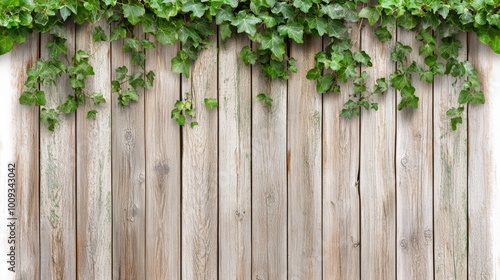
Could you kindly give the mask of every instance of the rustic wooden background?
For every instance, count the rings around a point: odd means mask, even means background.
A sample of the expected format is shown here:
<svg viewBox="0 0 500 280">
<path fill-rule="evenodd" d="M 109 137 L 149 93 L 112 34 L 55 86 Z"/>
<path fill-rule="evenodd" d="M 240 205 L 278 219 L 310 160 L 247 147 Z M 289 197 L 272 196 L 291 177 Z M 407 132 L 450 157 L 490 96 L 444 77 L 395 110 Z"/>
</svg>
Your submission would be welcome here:
<svg viewBox="0 0 500 280">
<path fill-rule="evenodd" d="M 40 46 L 48 37 L 35 35 L 12 52 L 0 58 L 0 64 L 10 70 L 10 84 L 2 85 L 11 95 L 12 147 L 0 145 L 3 154 L 13 149 L 17 172 L 18 227 L 17 232 L 17 266 L 15 275 L 1 271 L 0 275 L 17 279 L 407 279 L 500 279 L 500 138 L 493 110 L 500 108 L 500 64 L 500 56 L 493 53 L 473 35 L 460 35 L 464 47 L 459 56 L 470 59 L 479 70 L 487 100 L 485 106 L 469 106 L 464 122 L 456 132 L 451 132 L 446 110 L 456 104 L 457 94 L 451 78 L 437 78 L 433 86 L 414 79 L 420 101 L 418 110 L 396 111 L 399 96 L 393 91 L 379 99 L 379 112 L 362 111 L 362 117 L 351 120 L 339 119 L 339 113 L 347 95 L 316 95 L 314 83 L 303 78 L 314 63 L 314 54 L 327 44 L 320 39 L 309 38 L 307 45 L 291 44 L 290 55 L 296 58 L 299 70 L 289 81 L 272 81 L 264 77 L 257 67 L 245 67 L 238 57 L 240 49 L 251 43 L 242 36 L 223 43 L 214 40 L 191 68 L 190 79 L 170 72 L 170 60 L 180 46 L 163 46 L 149 52 L 145 68 L 156 71 L 155 87 L 141 94 L 140 101 L 127 108 L 120 107 L 110 92 L 110 83 L 116 67 L 128 64 L 120 41 L 102 45 L 92 42 L 92 26 L 69 27 L 67 35 L 70 53 L 79 48 L 90 50 L 96 75 L 88 83 L 88 92 L 101 91 L 109 102 L 99 108 L 97 120 L 86 120 L 86 109 L 62 118 L 55 132 L 49 132 L 39 121 L 38 109 L 17 105 L 26 70 L 39 55 L 46 57 L 48 52 Z M 369 26 L 361 30 L 353 29 L 352 40 L 374 58 L 374 68 L 361 69 L 377 77 L 387 75 L 398 66 L 388 58 L 394 40 L 388 44 L 378 42 Z M 198 128 L 180 128 L 169 116 L 175 102 L 186 92 L 191 92 L 197 114 Z M 64 100 L 69 88 L 67 81 L 61 81 L 56 89 L 49 89 L 48 108 Z M 414 35 L 398 30 L 394 38 L 418 48 Z M 254 97 L 261 92 L 268 93 L 274 100 L 272 108 L 265 106 Z M 218 98 L 220 108 L 209 111 L 203 104 L 204 97 Z"/>
</svg>

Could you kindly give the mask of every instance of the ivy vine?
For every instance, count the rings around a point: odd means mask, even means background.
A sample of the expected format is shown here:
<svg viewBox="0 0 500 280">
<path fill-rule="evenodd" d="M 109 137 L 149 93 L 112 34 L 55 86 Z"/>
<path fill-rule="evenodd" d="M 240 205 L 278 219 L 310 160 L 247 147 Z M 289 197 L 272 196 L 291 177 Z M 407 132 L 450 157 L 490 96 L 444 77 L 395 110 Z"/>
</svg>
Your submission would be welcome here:
<svg viewBox="0 0 500 280">
<path fill-rule="evenodd" d="M 340 0 L 108 0 L 101 1 L 56 0 L 5 0 L 0 3 L 0 55 L 9 52 L 16 43 L 22 43 L 32 32 L 49 33 L 51 38 L 45 45 L 49 53 L 48 57 L 39 60 L 27 71 L 26 90 L 19 99 L 21 104 L 41 106 L 41 121 L 47 123 L 49 130 L 53 130 L 61 115 L 75 112 L 79 106 L 91 101 L 97 106 L 106 101 L 101 93 L 90 93 L 85 90 L 86 79 L 94 73 L 87 50 L 77 50 L 73 57 L 68 57 L 65 32 L 65 22 L 71 20 L 78 25 L 106 20 L 112 27 L 108 35 L 101 27 L 95 27 L 92 38 L 97 42 L 123 41 L 123 51 L 130 54 L 131 64 L 140 66 L 142 71 L 132 73 L 124 66 L 116 68 L 116 79 L 111 82 L 113 93 L 117 93 L 119 104 L 125 106 L 139 99 L 139 89 L 153 87 L 155 72 L 145 72 L 146 50 L 155 48 L 156 44 L 173 44 L 180 41 L 181 49 L 171 61 L 172 71 L 188 77 L 191 64 L 197 59 L 197 55 L 211 41 L 211 36 L 219 32 L 220 39 L 225 40 L 237 33 L 246 33 L 256 48 L 244 47 L 239 54 L 246 65 L 259 64 L 268 77 L 286 80 L 300 66 L 287 52 L 287 45 L 293 41 L 301 45 L 309 35 L 329 38 L 327 46 L 315 55 L 315 67 L 307 72 L 307 79 L 315 80 L 318 93 L 340 93 L 340 84 L 352 83 L 354 92 L 344 92 L 350 96 L 340 115 L 349 118 L 360 115 L 362 109 L 379 109 L 372 96 L 384 94 L 390 87 L 397 89 L 401 95 L 398 110 L 408 107 L 417 108 L 419 99 L 411 82 L 412 76 L 417 75 L 423 82 L 432 83 L 435 76 L 450 75 L 456 78 L 457 98 L 456 106 L 448 110 L 453 130 L 462 122 L 462 115 L 467 104 L 483 104 L 485 100 L 479 84 L 478 74 L 470 62 L 459 59 L 459 51 L 463 46 L 455 36 L 462 32 L 475 32 L 481 42 L 488 44 L 495 52 L 500 53 L 500 2 L 493 0 L 449 1 L 433 0 L 380 0 L 376 2 L 365 0 L 344 1 Z M 392 40 L 392 32 L 397 27 L 414 32 L 420 44 L 417 51 L 397 41 L 390 58 L 398 64 L 398 69 L 387 77 L 374 77 L 375 85 L 366 85 L 368 73 L 355 70 L 360 66 L 372 67 L 371 57 L 364 50 L 355 50 L 349 36 L 353 22 L 361 28 L 367 24 L 374 26 L 375 35 L 382 41 Z M 66 101 L 55 108 L 46 108 L 46 92 L 39 89 L 39 85 L 55 85 L 61 76 L 67 77 L 74 91 L 67 95 Z M 171 116 L 182 126 L 186 123 L 186 115 L 194 119 L 194 110 L 190 99 L 177 102 Z M 415 51 L 425 59 L 423 65 L 410 60 L 409 54 Z M 257 98 L 270 106 L 273 99 L 262 92 Z M 97 110 L 87 112 L 88 118 L 96 118 Z M 214 107 L 216 100 L 205 101 L 207 106 Z M 137 37 L 137 29 L 147 35 Z M 196 126 L 196 121 L 190 121 L 191 126 Z M 155 40 L 140 39 L 154 37 Z"/>
</svg>

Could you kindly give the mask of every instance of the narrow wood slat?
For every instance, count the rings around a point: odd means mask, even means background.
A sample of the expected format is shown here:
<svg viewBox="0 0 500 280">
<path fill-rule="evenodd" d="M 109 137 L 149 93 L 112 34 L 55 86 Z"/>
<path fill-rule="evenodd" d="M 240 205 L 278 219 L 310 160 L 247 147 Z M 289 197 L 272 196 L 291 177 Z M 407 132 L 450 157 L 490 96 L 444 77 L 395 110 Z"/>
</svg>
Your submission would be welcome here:
<svg viewBox="0 0 500 280">
<path fill-rule="evenodd" d="M 498 93 L 500 86 L 500 56 L 492 51 L 490 47 L 479 42 L 476 36 L 471 34 L 469 40 L 469 58 L 478 71 L 483 90 L 485 94 L 486 105 L 469 105 L 469 135 L 468 192 L 469 245 L 468 250 L 468 279 L 500 279 L 500 230 L 498 224 L 500 217 L 500 163 L 500 135 L 498 127 L 500 100 Z"/>
<path fill-rule="evenodd" d="M 19 45 L 15 45 L 13 50 L 0 56 L 0 83 L 2 87 L 2 93 L 0 97 L 0 125 L 2 133 L 0 135 L 0 180 L 4 187 L 0 189 L 0 206 L 6 210 L 0 212 L 0 219 L 5 221 L 5 226 L 0 228 L 0 241 L 5 259 L 0 265 L 3 279 L 39 278 L 39 230 L 38 169 L 38 108 L 34 106 L 29 107 L 19 104 L 19 97 L 26 88 L 24 84 L 27 69 L 33 66 L 34 62 L 38 57 L 38 35 L 29 35 L 25 42 Z M 35 193 L 35 198 L 30 197 Z"/>
<path fill-rule="evenodd" d="M 16 279 L 40 279 L 40 254 L 39 231 L 39 149 L 39 112 L 36 106 L 31 107 L 21 106 L 18 100 L 25 88 L 23 83 L 26 79 L 26 70 L 32 67 L 38 57 L 39 45 L 39 34 L 31 34 L 23 44 L 15 46 L 11 53 L 11 72 L 15 82 L 13 86 L 16 92 L 12 105 L 12 114 L 14 118 L 14 124 L 13 131 L 15 148 L 14 153 L 17 172 L 16 176 L 17 224 L 16 248 L 17 247 Z"/>
<path fill-rule="evenodd" d="M 395 221 L 396 217 L 395 180 L 394 160 L 395 154 L 395 128 L 396 124 L 395 105 L 396 98 L 394 90 L 379 98 L 375 98 L 379 104 L 379 111 L 362 111 L 361 121 L 360 178 L 361 228 L 361 274 L 364 279 L 396 279 Z M 368 73 L 367 85 L 373 85 L 377 78 L 387 78 L 395 69 L 395 65 L 390 59 L 390 53 L 393 48 L 396 30 L 392 30 L 393 39 L 387 42 L 380 42 L 374 34 L 373 28 L 367 25 L 362 28 L 362 49 L 371 56 L 374 67 L 361 69 Z"/>
<path fill-rule="evenodd" d="M 244 65 L 239 56 L 240 50 L 245 46 L 249 46 L 249 40 L 243 34 L 223 42 L 219 42 L 219 60 L 223 62 L 218 69 L 219 77 L 219 99 L 220 103 L 219 116 L 219 232 L 219 273 L 220 279 L 251 279 L 251 145 L 251 131 L 252 127 L 251 104 L 251 74 L 250 67 Z"/>
<path fill-rule="evenodd" d="M 218 149 L 217 132 L 218 126 L 217 109 L 209 110 L 204 104 L 204 98 L 217 98 L 217 42 L 211 37 L 211 43 L 207 45 L 207 49 L 201 51 L 195 63 L 191 66 L 189 79 L 183 76 L 182 83 L 182 95 L 189 91 L 196 113 L 196 121 L 200 124 L 193 129 L 187 125 L 183 128 L 182 151 L 182 279 L 217 279 L 217 271 L 218 241 L 217 237 L 218 219 L 218 188 L 217 184 L 218 178 Z"/>
<path fill-rule="evenodd" d="M 279 80 L 271 80 L 257 65 L 252 67 L 252 198 L 252 279 L 271 279 L 282 280 L 287 278 L 287 156 L 287 126 L 287 82 Z M 256 96 L 261 93 L 265 93 L 273 99 L 272 106 L 267 106 L 261 101 L 256 100 Z"/>
<path fill-rule="evenodd" d="M 75 114 L 61 115 L 59 123 L 54 132 L 49 131 L 45 123 L 40 126 L 40 255 L 41 279 L 76 279 L 76 257 L 75 253 L 76 243 L 76 214 L 75 183 L 76 173 L 75 166 L 76 162 L 75 139 Z M 67 78 L 60 78 L 55 87 L 45 86 L 40 87 L 46 92 L 47 104 L 46 109 L 54 108 L 66 101 L 67 95 L 73 92 Z M 69 22 L 66 26 L 68 57 L 73 57 L 75 50 L 75 33 L 74 24 Z M 51 35 L 43 33 L 41 46 L 45 46 Z M 48 50 L 42 47 L 41 54 L 42 58 L 48 59 Z"/>
<path fill-rule="evenodd" d="M 397 243 L 397 279 L 433 279 L 433 273 L 433 192 L 432 127 L 432 102 L 433 98 L 432 85 L 424 81 L 420 81 L 418 74 L 413 74 L 411 81 L 415 89 L 415 95 L 419 97 L 418 109 L 406 108 L 397 112 L 396 155 L 396 175 L 397 225 L 396 239 Z M 419 45 L 414 33 L 398 28 L 398 41 L 413 48 L 413 52 L 409 54 L 405 65 L 397 64 L 398 68 L 407 67 L 414 61 L 419 65 L 426 68 L 423 57 L 418 54 L 417 46 Z M 401 97 L 398 91 L 397 96 L 397 103 L 401 102 Z"/>
<path fill-rule="evenodd" d="M 453 85 L 456 79 L 451 77 L 444 76 L 435 78 L 434 85 L 434 187 L 434 273 L 436 279 L 467 279 L 467 273 L 467 156 L 467 112 L 464 112 L 463 124 L 458 126 L 457 131 L 452 131 L 450 124 L 450 117 L 445 114 L 449 109 L 458 105 L 458 87 Z M 467 34 L 462 34 L 457 37 L 462 43 L 463 47 L 459 53 L 459 60 L 465 60 L 467 56 Z"/>
<path fill-rule="evenodd" d="M 323 95 L 323 134 L 322 138 L 323 152 L 323 195 L 322 199 L 323 207 L 322 229 L 323 243 L 323 279 L 360 279 L 360 227 L 359 180 L 359 134 L 360 118 L 348 119 L 339 116 L 345 104 L 349 99 L 349 95 L 353 93 L 353 83 L 347 83 L 340 86 L 341 96 L 331 93 Z M 349 38 L 353 44 L 352 51 L 358 51 L 360 41 L 360 32 L 355 24 L 351 24 L 352 30 Z M 330 39 L 324 38 L 324 48 L 328 46 Z"/>
<path fill-rule="evenodd" d="M 146 270 L 145 262 L 145 150 L 144 105 L 143 90 L 139 90 L 139 102 L 132 102 L 126 107 L 119 105 L 115 94 L 111 101 L 112 107 L 112 179 L 113 223 L 113 279 L 145 279 Z M 115 69 L 125 65 L 129 70 L 129 74 L 143 70 L 136 66 L 130 66 L 130 54 L 123 54 L 123 40 L 112 42 L 112 79 L 115 79 Z M 136 36 L 142 40 L 142 35 L 136 29 Z M 124 84 L 124 88 L 129 87 L 128 83 Z"/>
<path fill-rule="evenodd" d="M 181 147 L 180 129 L 178 124 L 170 118 L 170 112 L 174 107 L 176 102 L 180 97 L 180 88 L 181 76 L 171 71 L 171 58 L 175 56 L 179 48 L 179 44 L 162 46 L 159 43 L 155 49 L 147 52 L 146 66 L 148 71 L 154 71 L 156 76 L 153 88 L 146 91 L 145 99 L 146 105 L 145 115 L 146 121 L 146 188 L 146 279 L 180 279 L 181 234 L 181 194 L 180 159 Z"/>
<path fill-rule="evenodd" d="M 301 45 L 292 43 L 290 47 L 290 56 L 297 60 L 298 72 L 292 75 L 288 83 L 288 164 L 288 279 L 321 279 L 322 273 L 321 205 L 321 152 L 322 98 L 316 92 L 315 82 L 304 79 L 308 70 L 314 67 L 314 55 L 322 49 L 322 38 L 306 38 L 307 44 Z"/>
<path fill-rule="evenodd" d="M 87 51 L 90 55 L 89 62 L 93 67 L 95 74 L 87 79 L 85 90 L 89 95 L 95 92 L 101 93 L 106 100 L 105 104 L 95 106 L 91 100 L 87 100 L 86 104 L 77 111 L 76 133 L 77 149 L 77 205 L 77 248 L 76 252 L 77 262 L 77 276 L 81 279 L 112 279 L 112 218 L 111 213 L 112 209 L 111 192 L 111 103 L 117 101 L 111 98 L 110 81 L 111 77 L 110 60 L 110 43 L 95 43 L 92 37 L 94 27 L 99 26 L 109 35 L 109 26 L 103 19 L 93 25 L 87 24 L 76 27 L 76 48 Z M 96 120 L 87 119 L 88 110 L 98 110 Z"/>
</svg>

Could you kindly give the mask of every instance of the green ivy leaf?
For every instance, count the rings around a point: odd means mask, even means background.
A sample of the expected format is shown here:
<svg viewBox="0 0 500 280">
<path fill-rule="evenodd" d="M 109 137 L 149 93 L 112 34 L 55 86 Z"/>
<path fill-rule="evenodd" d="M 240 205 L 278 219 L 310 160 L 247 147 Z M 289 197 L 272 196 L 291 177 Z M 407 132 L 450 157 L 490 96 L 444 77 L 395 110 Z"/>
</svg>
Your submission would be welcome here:
<svg viewBox="0 0 500 280">
<path fill-rule="evenodd" d="M 270 50 L 276 59 L 277 59 L 281 61 L 286 51 L 286 45 L 283 37 L 276 33 L 271 33 L 270 37 L 266 36 L 263 36 L 260 48 L 265 50 L 266 49 Z"/>
<path fill-rule="evenodd" d="M 372 26 L 379 20 L 380 16 L 380 10 L 374 7 L 364 7 L 359 13 L 359 17 L 362 18 L 366 18 L 371 26 Z"/>
<path fill-rule="evenodd" d="M 94 104 L 94 105 L 98 106 L 98 105 L 106 103 L 106 101 L 104 97 L 101 93 L 93 93 L 90 97 Z"/>
<path fill-rule="evenodd" d="M 93 35 L 93 39 L 95 42 L 106 41 L 107 41 L 107 37 L 104 31 L 101 26 L 96 26 L 94 29 Z"/>
<path fill-rule="evenodd" d="M 122 67 L 118 67 L 115 71 L 116 71 L 116 79 L 119 81 L 121 81 L 125 79 L 128 72 L 128 68 L 125 66 L 120 66 Z"/>
<path fill-rule="evenodd" d="M 123 4 L 122 7 L 124 17 L 128 19 L 128 20 L 132 25 L 136 25 L 137 24 L 141 21 L 141 17 L 145 14 L 145 9 L 143 5 L 135 4 Z"/>
<path fill-rule="evenodd" d="M 23 92 L 20 97 L 19 100 L 20 104 L 23 105 L 29 106 L 33 104 L 35 100 L 34 95 L 30 92 Z"/>
<path fill-rule="evenodd" d="M 201 3 L 197 3 L 193 1 L 189 1 L 185 3 L 184 3 L 182 7 L 182 11 L 186 13 L 191 12 L 195 17 L 200 18 L 204 15 L 205 11 L 209 8 L 205 5 Z"/>
<path fill-rule="evenodd" d="M 273 99 L 265 94 L 266 93 L 261 93 L 257 95 L 256 98 L 259 101 L 263 101 L 265 105 L 270 106 L 272 106 Z"/>
<path fill-rule="evenodd" d="M 372 61 L 371 63 L 371 58 L 367 53 L 363 51 L 358 51 L 360 52 L 355 52 L 353 56 L 354 60 L 362 64 L 370 67 L 373 66 Z"/>
<path fill-rule="evenodd" d="M 301 10 L 302 12 L 307 13 L 312 6 L 313 2 L 312 4 L 311 0 L 294 0 L 293 3 L 293 5 Z"/>
<path fill-rule="evenodd" d="M 254 36 L 256 32 L 256 24 L 257 24 L 263 21 L 259 18 L 255 16 L 242 11 L 243 12 L 239 12 L 235 19 L 233 20 L 231 24 L 237 27 L 237 32 L 240 33 L 244 32 L 252 36 Z"/>
<path fill-rule="evenodd" d="M 320 94 L 328 92 L 333 85 L 334 81 L 333 76 L 329 74 L 325 74 L 327 75 L 322 76 L 318 79 L 317 80 L 316 89 L 317 93 L 321 93 Z"/>
<path fill-rule="evenodd" d="M 87 113 L 87 119 L 96 119 L 97 111 L 95 110 L 89 110 Z"/>
<path fill-rule="evenodd" d="M 59 121 L 59 113 L 54 109 L 50 109 L 48 110 L 44 108 L 40 111 L 40 120 L 43 124 L 44 123 L 48 124 L 48 127 L 49 131 L 54 131 L 55 127 Z"/>
<path fill-rule="evenodd" d="M 246 65 L 252 64 L 253 66 L 257 60 L 257 54 L 254 52 L 252 50 L 249 46 L 244 46 L 241 51 L 240 53 L 240 57 Z"/>
<path fill-rule="evenodd" d="M 445 59 L 456 58 L 458 57 L 458 53 L 462 45 L 460 41 L 456 39 L 449 37 L 443 39 L 441 44 L 439 47 L 439 52 L 441 56 Z"/>
<path fill-rule="evenodd" d="M 380 41 L 386 41 L 392 38 L 392 34 L 388 31 L 387 27 L 383 26 L 378 26 L 375 30 L 375 34 Z"/>
<path fill-rule="evenodd" d="M 210 109 L 212 109 L 216 107 L 218 107 L 218 103 L 216 99 L 214 98 L 205 98 L 204 101 L 205 106 L 206 106 Z"/>
<path fill-rule="evenodd" d="M 303 43 L 303 26 L 300 24 L 296 22 L 288 22 L 284 25 L 280 25 L 278 28 L 278 33 L 279 31 L 280 35 L 285 36 L 285 35 L 292 39 L 296 42 L 300 44 Z"/>
<path fill-rule="evenodd" d="M 189 77 L 189 72 L 191 64 L 191 62 L 188 55 L 184 50 L 180 50 L 177 54 L 177 56 L 171 59 L 171 67 L 172 71 L 176 73 L 183 74 L 187 77 Z"/>
</svg>

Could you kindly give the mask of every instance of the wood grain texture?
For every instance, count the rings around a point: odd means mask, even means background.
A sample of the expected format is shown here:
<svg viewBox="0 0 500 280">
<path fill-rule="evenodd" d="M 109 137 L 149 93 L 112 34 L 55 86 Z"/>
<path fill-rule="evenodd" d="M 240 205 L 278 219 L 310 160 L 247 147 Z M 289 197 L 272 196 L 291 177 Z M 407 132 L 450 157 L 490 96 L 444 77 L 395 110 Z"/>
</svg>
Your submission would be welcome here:
<svg viewBox="0 0 500 280">
<path fill-rule="evenodd" d="M 147 58 L 146 65 L 147 71 L 154 71 L 156 76 L 153 88 L 147 91 L 145 96 L 146 110 L 146 179 L 146 279 L 180 279 L 181 234 L 181 179 L 180 175 L 181 168 L 180 164 L 181 156 L 181 134 L 179 125 L 170 118 L 170 112 L 180 97 L 180 90 L 181 76 L 171 71 L 170 59 L 176 55 L 180 45 L 163 45 L 158 44 L 157 48 L 147 52 Z"/>
<path fill-rule="evenodd" d="M 112 99 L 112 177 L 113 223 L 113 279 L 145 279 L 146 270 L 145 265 L 145 174 L 145 139 L 143 90 L 139 90 L 139 101 L 130 103 L 127 107 L 120 106 L 116 100 L 116 94 Z M 123 40 L 112 42 L 112 80 L 116 74 L 115 69 L 124 65 L 129 69 L 129 74 L 142 70 L 139 66 L 130 66 L 130 55 L 122 53 Z M 136 30 L 136 36 L 141 40 L 143 35 Z"/>
<path fill-rule="evenodd" d="M 364 279 L 396 279 L 396 256 L 395 239 L 396 233 L 395 224 L 396 214 L 395 181 L 395 155 L 396 97 L 394 91 L 391 90 L 383 96 L 377 99 L 379 104 L 379 111 L 362 111 L 361 119 L 360 178 L 361 228 L 361 274 Z M 364 26 L 361 33 L 362 39 L 361 48 L 372 57 L 372 62 L 375 67 L 362 69 L 368 73 L 367 85 L 373 85 L 377 78 L 387 78 L 395 69 L 395 65 L 390 59 L 390 53 L 394 46 L 395 34 L 392 40 L 385 42 L 380 42 L 374 34 L 373 27 Z"/>
<path fill-rule="evenodd" d="M 49 131 L 46 124 L 40 124 L 40 255 L 41 279 L 76 279 L 76 260 L 75 256 L 76 240 L 76 200 L 75 196 L 76 172 L 75 167 L 76 161 L 75 138 L 75 114 L 61 115 L 59 123 L 56 127 L 54 132 Z M 66 101 L 66 96 L 73 91 L 68 79 L 64 77 L 59 79 L 55 87 L 47 86 L 40 87 L 46 92 L 47 103 L 46 108 L 54 108 Z M 75 52 L 75 31 L 73 23 L 66 23 L 66 29 L 68 57 L 72 57 Z M 41 40 L 43 47 L 50 38 L 50 35 L 43 34 Z M 42 48 L 41 55 L 44 59 L 48 59 L 48 52 L 46 48 Z"/>
<path fill-rule="evenodd" d="M 251 172 L 251 133 L 252 129 L 251 100 L 251 69 L 238 57 L 242 47 L 251 45 L 249 41 L 244 35 L 240 35 L 223 42 L 219 42 L 219 61 L 224 62 L 218 69 L 219 87 L 218 85 L 220 106 L 219 113 L 219 164 L 219 241 L 219 279 L 251 279 Z"/>
<path fill-rule="evenodd" d="M 349 95 L 353 93 L 353 83 L 347 83 L 340 86 L 341 96 L 331 93 L 323 95 L 323 133 L 322 137 L 323 153 L 323 167 L 322 171 L 323 189 L 322 200 L 323 206 L 322 225 L 323 247 L 323 279 L 358 279 L 360 275 L 360 222 L 359 185 L 358 177 L 359 173 L 359 134 L 360 118 L 348 119 L 339 116 L 345 104 L 349 99 Z M 352 31 L 349 38 L 353 43 L 352 51 L 358 51 L 360 41 L 360 33 L 355 24 L 351 24 Z M 324 38 L 324 48 L 328 46 L 329 40 Z"/>
<path fill-rule="evenodd" d="M 490 47 L 479 42 L 476 36 L 471 34 L 469 40 L 469 58 L 478 72 L 486 100 L 486 105 L 469 105 L 469 130 L 468 195 L 469 242 L 468 251 L 468 279 L 500 279 L 500 228 L 498 222 L 500 218 L 500 189 L 500 148 L 498 144 L 500 140 L 500 134 L 498 126 L 500 99 L 498 94 L 500 87 L 500 56 L 492 51 Z"/>
<path fill-rule="evenodd" d="M 252 209 L 252 279 L 271 280 L 287 279 L 287 137 L 287 81 L 272 80 L 257 66 L 252 66 Z M 260 101 L 256 100 L 256 96 L 260 93 L 265 93 L 273 99 L 272 107 L 266 106 Z"/>
<path fill-rule="evenodd" d="M 210 44 L 199 55 L 198 59 L 192 65 L 189 78 L 182 76 L 182 94 L 189 92 L 197 113 L 196 119 L 200 124 L 193 129 L 188 126 L 183 128 L 182 151 L 182 279 L 216 279 L 218 266 L 218 162 L 218 116 L 217 108 L 210 110 L 204 104 L 204 98 L 217 98 L 217 76 L 218 68 L 217 42 L 212 38 Z"/>
<path fill-rule="evenodd" d="M 432 122 L 429 118 L 432 114 L 433 99 L 432 84 L 420 80 L 418 74 L 413 74 L 411 79 L 412 85 L 416 88 L 415 95 L 419 97 L 418 109 L 406 108 L 397 112 L 396 145 L 396 169 L 397 231 L 396 235 L 397 245 L 397 279 L 432 279 L 434 271 L 433 266 L 433 185 Z M 398 41 L 405 45 L 413 46 L 414 51 L 408 55 L 407 65 L 398 64 L 398 68 L 407 67 L 413 61 L 425 68 L 424 58 L 419 55 L 416 47 L 418 42 L 414 33 L 398 28 Z M 397 102 L 401 102 L 401 97 L 398 91 L 397 96 Z"/>
<path fill-rule="evenodd" d="M 76 130 L 77 154 L 76 162 L 77 166 L 77 240 L 76 256 L 77 260 L 77 275 L 79 279 L 112 279 L 112 229 L 111 170 L 111 103 L 117 101 L 111 99 L 111 90 L 110 83 L 111 77 L 110 44 L 105 42 L 95 43 L 92 36 L 95 25 L 102 27 L 105 33 L 109 35 L 109 26 L 103 19 L 94 25 L 87 24 L 76 27 L 76 48 L 87 51 L 90 55 L 89 62 L 94 68 L 94 75 L 88 78 L 85 89 L 88 94 L 95 92 L 102 93 L 107 103 L 96 106 L 89 100 L 77 112 L 77 126 Z M 87 119 L 87 112 L 94 109 L 99 111 L 95 120 Z"/>
<path fill-rule="evenodd" d="M 445 114 L 449 109 L 458 105 L 458 87 L 453 85 L 456 79 L 451 77 L 436 77 L 434 83 L 434 259 L 434 269 L 436 279 L 467 279 L 467 273 L 467 157 L 467 112 L 465 111 L 463 117 L 463 124 L 458 126 L 457 131 L 451 131 L 450 118 Z M 459 54 L 459 60 L 465 60 L 467 56 L 467 34 L 462 34 L 457 37 L 464 45 Z"/>
<path fill-rule="evenodd" d="M 298 72 L 292 75 L 288 83 L 288 153 L 288 259 L 288 279 L 318 279 L 322 278 L 321 196 L 321 157 L 322 145 L 321 141 L 322 123 L 322 97 L 316 93 L 315 82 L 304 79 L 308 70 L 314 67 L 314 55 L 322 49 L 322 39 L 309 37 L 307 45 L 299 45 L 292 43 L 290 47 L 290 56 L 297 60 Z"/>
<path fill-rule="evenodd" d="M 11 53 L 11 69 L 15 82 L 12 86 L 17 90 L 12 109 L 14 121 L 14 149 L 17 172 L 16 177 L 17 184 L 16 192 L 18 219 L 16 255 L 19 261 L 17 262 L 15 279 L 40 279 L 40 262 L 39 223 L 40 219 L 39 208 L 39 109 L 34 106 L 29 107 L 20 105 L 18 99 L 25 88 L 26 70 L 32 67 L 38 57 L 40 35 L 34 34 L 28 37 L 24 43 L 15 47 Z"/>
</svg>

